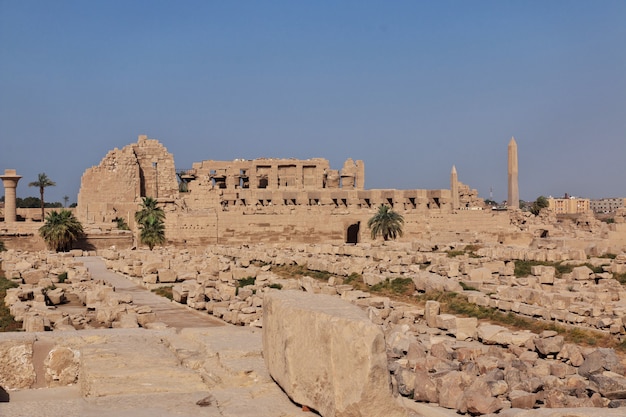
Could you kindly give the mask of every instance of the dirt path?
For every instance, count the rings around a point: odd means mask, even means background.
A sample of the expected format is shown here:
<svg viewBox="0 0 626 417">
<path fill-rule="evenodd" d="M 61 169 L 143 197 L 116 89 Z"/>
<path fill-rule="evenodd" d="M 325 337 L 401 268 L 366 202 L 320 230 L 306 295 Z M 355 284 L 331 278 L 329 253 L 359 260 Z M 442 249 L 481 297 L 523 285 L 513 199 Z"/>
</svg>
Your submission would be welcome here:
<svg viewBox="0 0 626 417">
<path fill-rule="evenodd" d="M 110 271 L 106 268 L 105 262 L 99 257 L 81 257 L 76 259 L 82 261 L 90 272 L 93 279 L 100 279 L 112 285 L 117 293 L 127 293 L 132 295 L 134 305 L 141 306 L 149 306 L 156 315 L 158 321 L 162 322 L 171 327 L 179 329 L 184 328 L 212 327 L 225 325 L 222 321 L 205 313 L 194 310 L 187 307 L 155 294 L 134 282 L 129 278 L 117 273 Z"/>
</svg>

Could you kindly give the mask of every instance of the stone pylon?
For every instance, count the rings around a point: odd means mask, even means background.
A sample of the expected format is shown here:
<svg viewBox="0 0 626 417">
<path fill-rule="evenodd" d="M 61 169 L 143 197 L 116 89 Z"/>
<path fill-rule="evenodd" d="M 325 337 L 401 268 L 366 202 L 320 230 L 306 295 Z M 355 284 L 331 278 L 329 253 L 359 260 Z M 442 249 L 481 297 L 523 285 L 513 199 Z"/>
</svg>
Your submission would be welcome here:
<svg viewBox="0 0 626 417">
<path fill-rule="evenodd" d="M 452 209 L 455 210 L 459 209 L 460 205 L 459 196 L 458 177 L 456 169 L 454 164 L 451 171 L 450 179 L 452 200 Z"/>
<path fill-rule="evenodd" d="M 519 197 L 518 174 L 519 173 L 518 166 L 518 159 L 517 144 L 513 136 L 508 144 L 508 191 L 507 206 L 510 208 L 519 208 Z"/>
<path fill-rule="evenodd" d="M 5 190 L 5 199 L 4 220 L 6 223 L 15 222 L 16 220 L 16 189 L 18 182 L 22 177 L 16 174 L 16 169 L 5 169 L 4 175 L 0 175 L 0 179 L 2 179 Z"/>
</svg>

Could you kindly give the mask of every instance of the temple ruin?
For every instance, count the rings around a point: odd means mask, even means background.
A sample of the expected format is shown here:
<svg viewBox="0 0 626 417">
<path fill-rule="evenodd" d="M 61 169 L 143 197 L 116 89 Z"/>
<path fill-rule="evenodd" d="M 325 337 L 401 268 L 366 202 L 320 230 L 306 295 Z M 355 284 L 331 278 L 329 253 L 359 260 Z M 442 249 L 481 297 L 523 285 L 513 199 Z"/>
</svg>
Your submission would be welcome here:
<svg viewBox="0 0 626 417">
<path fill-rule="evenodd" d="M 170 244 L 197 245 L 254 241 L 278 242 L 285 241 L 316 242 L 329 241 L 355 243 L 369 240 L 369 231 L 363 226 L 381 204 L 389 205 L 404 216 L 406 221 L 405 236 L 413 238 L 426 236 L 437 230 L 437 224 L 442 223 L 451 232 L 459 220 L 477 216 L 484 206 L 476 191 L 458 181 L 456 173 L 450 189 L 425 190 L 365 189 L 365 170 L 363 161 L 347 159 L 340 169 L 331 169 L 328 159 L 316 158 L 303 160 L 267 158 L 226 161 L 206 160 L 194 163 L 191 169 L 177 170 L 171 153 L 158 141 L 141 134 L 136 143 L 109 152 L 98 166 L 87 169 L 82 178 L 78 200 L 77 217 L 87 227 L 111 223 L 117 218 L 124 218 L 130 226 L 143 196 L 156 198 L 166 213 L 166 236 Z M 505 226 L 509 221 L 503 218 L 497 222 Z M 459 216 L 449 218 L 452 213 L 464 213 Z"/>
</svg>

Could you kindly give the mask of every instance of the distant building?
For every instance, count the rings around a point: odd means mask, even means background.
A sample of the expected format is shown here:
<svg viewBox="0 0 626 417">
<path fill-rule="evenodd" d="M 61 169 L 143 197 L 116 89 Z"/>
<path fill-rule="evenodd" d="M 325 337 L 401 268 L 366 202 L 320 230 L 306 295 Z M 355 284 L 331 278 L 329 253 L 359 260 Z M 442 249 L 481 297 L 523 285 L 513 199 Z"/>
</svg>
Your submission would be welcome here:
<svg viewBox="0 0 626 417">
<path fill-rule="evenodd" d="M 566 194 L 566 198 L 557 198 L 549 197 L 548 200 L 549 206 L 547 208 L 557 214 L 572 214 L 585 213 L 590 211 L 590 200 L 581 198 L 573 197 L 568 197 Z"/>
<path fill-rule="evenodd" d="M 590 209 L 595 213 L 609 213 L 614 212 L 621 208 L 626 207 L 626 198 L 602 198 L 604 199 L 590 200 Z"/>
</svg>

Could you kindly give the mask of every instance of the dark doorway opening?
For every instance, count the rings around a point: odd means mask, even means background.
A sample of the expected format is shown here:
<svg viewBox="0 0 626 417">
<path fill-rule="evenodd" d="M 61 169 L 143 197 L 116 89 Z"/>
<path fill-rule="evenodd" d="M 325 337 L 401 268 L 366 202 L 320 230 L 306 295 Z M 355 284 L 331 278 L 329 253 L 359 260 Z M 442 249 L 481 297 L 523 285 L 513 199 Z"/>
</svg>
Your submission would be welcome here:
<svg viewBox="0 0 626 417">
<path fill-rule="evenodd" d="M 357 223 L 350 225 L 347 230 L 346 243 L 351 244 L 357 244 L 358 242 L 358 238 L 360 226 L 360 222 L 357 222 Z"/>
</svg>

